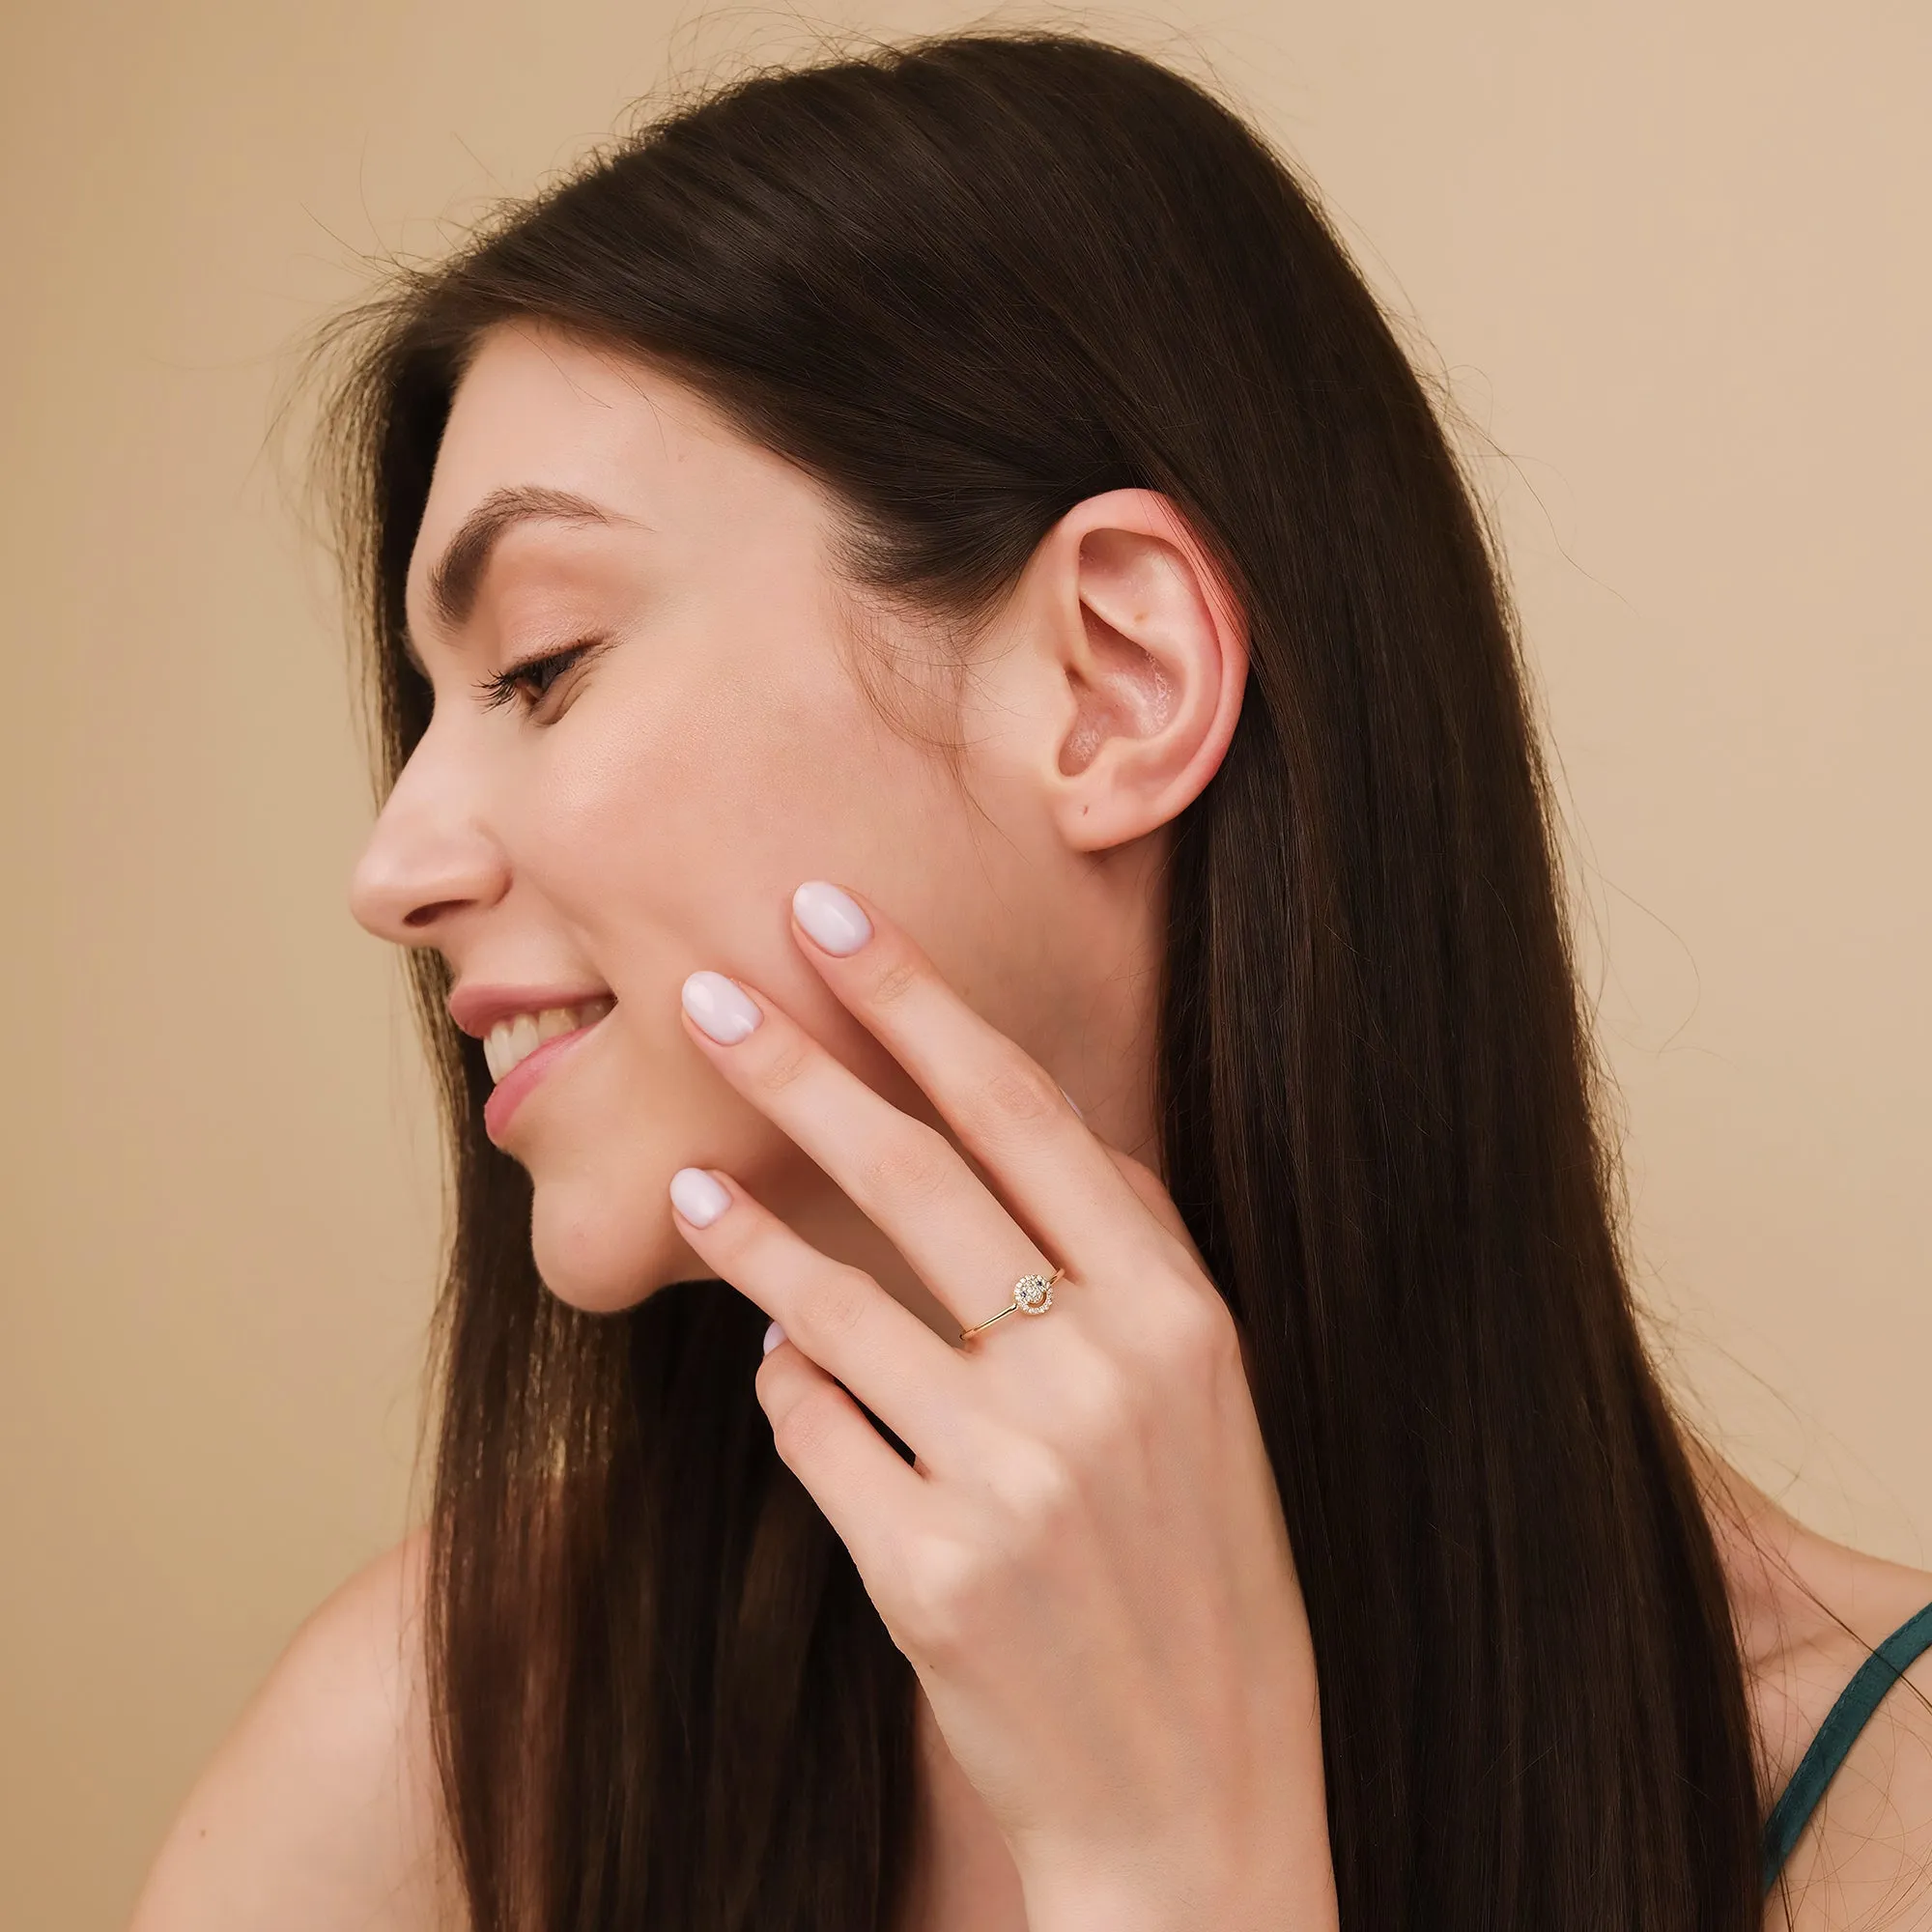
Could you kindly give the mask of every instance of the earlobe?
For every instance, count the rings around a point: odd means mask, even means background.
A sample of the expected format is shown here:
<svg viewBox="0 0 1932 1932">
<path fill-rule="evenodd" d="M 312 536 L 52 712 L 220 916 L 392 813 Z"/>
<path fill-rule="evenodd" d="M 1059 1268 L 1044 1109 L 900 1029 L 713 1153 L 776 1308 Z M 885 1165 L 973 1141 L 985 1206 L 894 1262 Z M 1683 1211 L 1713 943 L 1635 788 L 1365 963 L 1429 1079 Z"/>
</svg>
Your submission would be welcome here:
<svg viewBox="0 0 1932 1932">
<path fill-rule="evenodd" d="M 1128 490 L 1086 499 L 1056 529 L 1054 613 L 1065 700 L 1056 756 L 1056 812 L 1063 835 L 1077 850 L 1097 851 L 1132 840 L 1172 820 L 1196 797 L 1221 763 L 1239 713 L 1247 662 L 1245 627 L 1216 567 L 1168 499 L 1149 491 Z"/>
</svg>

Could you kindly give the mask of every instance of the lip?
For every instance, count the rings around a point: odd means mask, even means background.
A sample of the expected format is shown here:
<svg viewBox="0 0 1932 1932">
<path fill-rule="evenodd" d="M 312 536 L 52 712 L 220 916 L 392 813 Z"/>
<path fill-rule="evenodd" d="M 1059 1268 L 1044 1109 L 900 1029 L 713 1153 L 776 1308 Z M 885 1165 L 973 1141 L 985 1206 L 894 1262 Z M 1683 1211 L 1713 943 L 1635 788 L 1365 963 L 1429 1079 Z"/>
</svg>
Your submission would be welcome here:
<svg viewBox="0 0 1932 1932">
<path fill-rule="evenodd" d="M 607 1013 L 587 1026 L 581 1027 L 544 1041 L 493 1087 L 482 1111 L 486 1132 L 493 1143 L 500 1146 L 510 1121 L 528 1094 L 555 1067 L 559 1061 L 597 1031 L 611 1015 Z"/>
<path fill-rule="evenodd" d="M 480 985 L 457 987 L 449 996 L 446 1008 L 459 1030 L 480 1039 L 498 1022 L 526 1012 L 532 1014 L 554 1009 L 580 1007 L 597 999 L 613 997 L 610 988 L 600 985 Z"/>
</svg>

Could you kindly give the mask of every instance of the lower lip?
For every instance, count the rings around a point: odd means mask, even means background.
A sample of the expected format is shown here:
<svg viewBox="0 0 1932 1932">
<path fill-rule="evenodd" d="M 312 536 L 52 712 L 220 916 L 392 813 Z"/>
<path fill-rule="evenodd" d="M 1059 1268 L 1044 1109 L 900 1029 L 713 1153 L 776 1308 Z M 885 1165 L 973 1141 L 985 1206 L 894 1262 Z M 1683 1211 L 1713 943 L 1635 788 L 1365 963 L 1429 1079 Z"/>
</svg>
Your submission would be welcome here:
<svg viewBox="0 0 1932 1932">
<path fill-rule="evenodd" d="M 482 1114 L 487 1134 L 494 1144 L 500 1145 L 504 1131 L 524 1099 L 567 1054 L 592 1035 L 609 1015 L 590 1024 L 552 1037 L 524 1059 L 491 1089 Z"/>
</svg>

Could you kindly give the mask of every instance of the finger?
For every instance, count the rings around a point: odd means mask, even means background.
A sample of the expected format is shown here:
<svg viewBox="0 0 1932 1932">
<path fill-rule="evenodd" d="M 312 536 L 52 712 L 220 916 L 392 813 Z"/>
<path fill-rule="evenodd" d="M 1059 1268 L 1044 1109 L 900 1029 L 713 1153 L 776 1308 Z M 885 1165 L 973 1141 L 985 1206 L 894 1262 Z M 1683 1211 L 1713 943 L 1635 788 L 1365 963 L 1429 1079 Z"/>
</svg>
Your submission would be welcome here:
<svg viewBox="0 0 1932 1932">
<path fill-rule="evenodd" d="M 1185 1248 L 1196 1266 L 1207 1272 L 1205 1260 L 1178 1206 L 1155 1172 L 1142 1161 L 1103 1141 L 1099 1144 L 1154 1219 Z"/>
<path fill-rule="evenodd" d="M 1078 1254 L 1095 1264 L 1122 1254 L 1122 1237 L 1139 1234 L 1149 1218 L 1137 1192 L 1049 1074 L 1021 1046 L 985 1020 L 951 988 L 920 947 L 867 901 L 826 881 L 803 884 L 793 895 L 793 926 L 804 950 L 837 996 L 888 1048 L 929 1097 L 970 1153 L 997 1179 L 1011 1209 L 1048 1251 Z"/>
<path fill-rule="evenodd" d="M 771 1001 L 718 973 L 692 974 L 683 990 L 687 1033 L 732 1085 L 788 1134 L 883 1233 L 963 1327 L 988 1318 L 1022 1275 L 1052 1272 L 1064 1256 L 1051 1263 L 940 1130 L 896 1109 Z"/>
<path fill-rule="evenodd" d="M 824 1255 L 719 1170 L 684 1168 L 673 1176 L 669 1191 L 680 1233 L 709 1269 L 737 1288 L 779 1322 L 793 1345 L 853 1393 L 929 1466 L 950 1465 L 966 1396 L 959 1353 L 868 1275 Z"/>
<path fill-rule="evenodd" d="M 924 1508 L 926 1479 L 908 1465 L 872 1426 L 851 1395 L 787 1338 L 768 1351 L 756 1374 L 756 1396 L 771 1422 L 778 1455 L 797 1476 L 850 1552 L 867 1590 L 873 1592 L 887 1573 L 888 1551 L 902 1547 Z"/>
</svg>

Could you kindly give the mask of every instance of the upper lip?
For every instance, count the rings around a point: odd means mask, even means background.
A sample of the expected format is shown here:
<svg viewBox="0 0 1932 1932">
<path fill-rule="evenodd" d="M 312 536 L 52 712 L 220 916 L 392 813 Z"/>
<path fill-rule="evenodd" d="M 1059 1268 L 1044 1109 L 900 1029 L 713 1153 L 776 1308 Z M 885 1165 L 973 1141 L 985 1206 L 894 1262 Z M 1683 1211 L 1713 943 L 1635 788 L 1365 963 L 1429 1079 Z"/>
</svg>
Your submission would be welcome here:
<svg viewBox="0 0 1932 1932">
<path fill-rule="evenodd" d="M 594 1000 L 614 999 L 608 988 L 600 986 L 521 986 L 463 985 L 451 990 L 446 1008 L 460 1031 L 481 1039 L 500 1021 L 554 1009 L 581 1007 Z"/>
</svg>

